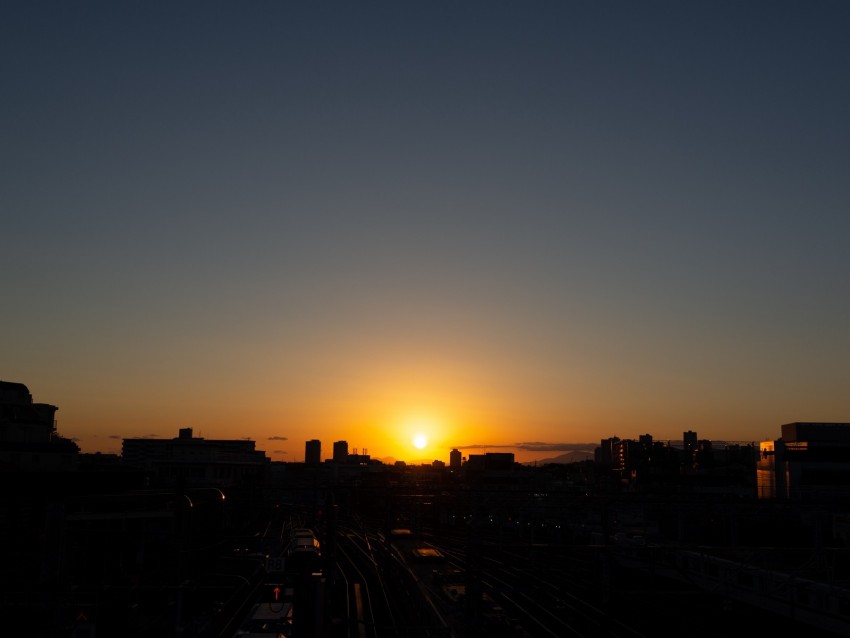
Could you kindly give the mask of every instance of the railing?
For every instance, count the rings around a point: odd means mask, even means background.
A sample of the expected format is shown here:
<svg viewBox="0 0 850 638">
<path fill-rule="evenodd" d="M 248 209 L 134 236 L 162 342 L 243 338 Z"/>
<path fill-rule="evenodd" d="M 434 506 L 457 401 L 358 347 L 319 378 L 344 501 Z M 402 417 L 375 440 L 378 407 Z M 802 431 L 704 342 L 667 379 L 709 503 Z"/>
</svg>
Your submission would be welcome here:
<svg viewBox="0 0 850 638">
<path fill-rule="evenodd" d="M 621 564 L 692 584 L 706 592 L 720 594 L 750 606 L 840 635 L 850 635 L 850 589 L 845 582 L 819 580 L 801 575 L 798 570 L 786 570 L 755 565 L 752 560 L 732 559 L 697 549 L 670 548 L 661 546 L 633 547 L 618 545 L 612 555 Z M 763 552 L 755 548 L 750 558 L 768 552 Z"/>
</svg>

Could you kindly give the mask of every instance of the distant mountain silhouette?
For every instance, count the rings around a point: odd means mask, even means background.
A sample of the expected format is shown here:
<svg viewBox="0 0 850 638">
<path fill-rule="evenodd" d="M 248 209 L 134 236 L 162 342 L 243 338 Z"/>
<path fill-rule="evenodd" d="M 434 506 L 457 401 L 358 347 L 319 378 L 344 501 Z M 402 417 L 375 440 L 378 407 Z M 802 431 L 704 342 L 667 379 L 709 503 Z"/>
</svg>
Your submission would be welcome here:
<svg viewBox="0 0 850 638">
<path fill-rule="evenodd" d="M 582 462 L 588 460 L 593 460 L 595 452 L 591 451 L 573 450 L 555 457 L 542 459 L 535 461 L 523 463 L 525 465 L 542 465 L 555 463 L 558 464 L 566 464 L 578 462 Z"/>
</svg>

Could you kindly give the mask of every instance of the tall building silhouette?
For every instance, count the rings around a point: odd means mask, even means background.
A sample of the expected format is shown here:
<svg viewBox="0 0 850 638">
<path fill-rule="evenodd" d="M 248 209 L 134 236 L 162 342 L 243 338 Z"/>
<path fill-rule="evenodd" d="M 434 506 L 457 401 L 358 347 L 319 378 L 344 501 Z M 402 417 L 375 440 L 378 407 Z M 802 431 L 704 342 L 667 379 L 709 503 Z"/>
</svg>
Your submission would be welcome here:
<svg viewBox="0 0 850 638">
<path fill-rule="evenodd" d="M 450 453 L 450 469 L 456 470 L 461 468 L 462 460 L 462 456 L 461 452 L 457 449 L 452 449 Z"/>
<path fill-rule="evenodd" d="M 348 442 L 343 440 L 334 442 L 333 447 L 333 461 L 337 463 L 344 463 L 347 461 L 348 453 Z"/>
<path fill-rule="evenodd" d="M 320 440 L 314 439 L 306 442 L 305 449 L 305 465 L 319 465 L 321 462 L 321 444 Z"/>
</svg>

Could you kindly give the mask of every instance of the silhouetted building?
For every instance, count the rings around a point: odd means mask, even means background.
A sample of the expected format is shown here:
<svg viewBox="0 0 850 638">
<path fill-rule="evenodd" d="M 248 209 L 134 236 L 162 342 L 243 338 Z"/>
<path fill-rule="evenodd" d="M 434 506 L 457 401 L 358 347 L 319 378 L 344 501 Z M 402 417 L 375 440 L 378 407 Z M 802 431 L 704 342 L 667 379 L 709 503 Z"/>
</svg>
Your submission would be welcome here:
<svg viewBox="0 0 850 638">
<path fill-rule="evenodd" d="M 364 448 L 358 452 L 358 448 L 354 448 L 352 452 L 347 455 L 346 460 L 346 464 L 360 466 L 369 465 L 371 462 L 371 458 L 366 448 Z"/>
<path fill-rule="evenodd" d="M 319 465 L 321 462 L 321 444 L 320 440 L 313 439 L 306 442 L 305 447 L 305 465 Z"/>
<path fill-rule="evenodd" d="M 453 470 L 460 470 L 462 463 L 462 455 L 460 451 L 456 449 L 452 449 L 450 453 L 450 468 Z"/>
<path fill-rule="evenodd" d="M 509 471 L 513 469 L 514 461 L 514 453 L 488 453 L 482 454 L 470 454 L 468 458 L 466 467 L 471 470 L 496 471 Z"/>
<path fill-rule="evenodd" d="M 256 450 L 254 440 L 210 440 L 192 436 L 191 428 L 179 429 L 179 436 L 172 439 L 129 438 L 123 440 L 122 451 L 123 463 L 127 466 L 139 467 L 150 473 L 156 485 L 176 485 L 182 480 L 186 486 L 214 486 L 218 487 L 258 483 L 264 476 L 269 460 L 263 451 Z"/>
<path fill-rule="evenodd" d="M 696 451 L 698 444 L 698 440 L 697 433 L 689 430 L 690 431 L 683 432 L 683 446 L 686 451 Z"/>
<path fill-rule="evenodd" d="M 637 463 L 637 459 L 642 458 L 642 451 L 648 443 L 627 439 L 622 441 L 618 436 L 601 440 L 601 446 L 595 450 L 596 463 L 622 478 L 628 478 L 631 471 Z M 642 435 L 641 439 L 648 437 L 650 446 L 652 439 L 650 435 Z"/>
<path fill-rule="evenodd" d="M 602 439 L 599 447 L 595 451 L 595 462 L 601 466 L 610 468 L 619 467 L 621 463 L 618 457 L 619 451 L 618 445 L 620 441 L 619 437 L 613 437 Z"/>
<path fill-rule="evenodd" d="M 78 461 L 79 447 L 72 441 L 58 435 L 54 416 L 58 408 L 52 405 L 34 402 L 26 384 L 0 381 L 0 469 L 31 471 L 59 471 L 76 469 Z"/>
<path fill-rule="evenodd" d="M 808 501 L 825 501 L 848 498 L 850 494 L 850 423 L 808 422 L 795 422 L 781 425 L 782 437 L 778 440 L 761 442 L 757 469 L 759 497 Z"/>
<path fill-rule="evenodd" d="M 348 452 L 348 445 L 347 441 L 336 441 L 333 445 L 333 461 L 337 463 L 343 463 L 347 462 Z"/>
</svg>

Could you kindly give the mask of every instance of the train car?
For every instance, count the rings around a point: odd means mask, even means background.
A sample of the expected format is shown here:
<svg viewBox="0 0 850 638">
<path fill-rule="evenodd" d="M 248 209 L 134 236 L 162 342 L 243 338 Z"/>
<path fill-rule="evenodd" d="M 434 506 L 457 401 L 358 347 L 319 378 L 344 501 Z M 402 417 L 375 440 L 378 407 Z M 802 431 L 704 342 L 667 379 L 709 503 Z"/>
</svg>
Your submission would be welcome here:
<svg viewBox="0 0 850 638">
<path fill-rule="evenodd" d="M 288 547 L 286 562 L 287 572 L 294 573 L 314 573 L 322 571 L 322 559 L 321 544 L 311 530 L 305 529 L 298 529 L 294 531 Z"/>
</svg>

